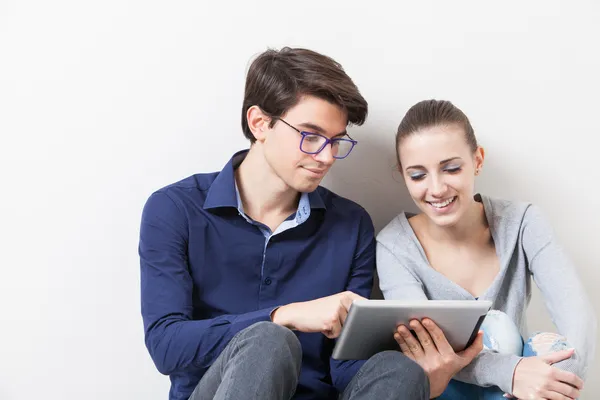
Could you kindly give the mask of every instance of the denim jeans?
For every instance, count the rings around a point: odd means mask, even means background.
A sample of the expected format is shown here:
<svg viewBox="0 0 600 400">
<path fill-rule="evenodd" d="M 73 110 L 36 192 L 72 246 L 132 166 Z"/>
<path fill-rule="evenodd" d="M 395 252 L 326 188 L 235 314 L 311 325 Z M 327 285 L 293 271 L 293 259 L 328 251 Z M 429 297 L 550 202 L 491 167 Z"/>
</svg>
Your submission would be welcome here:
<svg viewBox="0 0 600 400">
<path fill-rule="evenodd" d="M 482 326 L 484 333 L 484 348 L 506 354 L 513 354 L 525 357 L 543 355 L 570 348 L 565 338 L 555 333 L 546 333 L 538 332 L 532 335 L 527 341 L 523 341 L 518 329 L 506 314 L 500 311 L 492 310 L 487 315 Z M 504 392 L 497 387 L 481 387 L 452 379 L 446 390 L 438 399 L 443 400 L 505 400 Z M 569 364 L 569 360 L 560 362 Z M 569 370 L 568 365 L 564 369 Z"/>
<path fill-rule="evenodd" d="M 302 356 L 301 346 L 295 334 L 288 329 L 269 322 L 260 322 L 241 331 L 234 337 L 204 375 L 189 399 L 194 400 L 254 400 L 288 400 L 292 398 L 296 389 L 300 372 Z M 429 382 L 423 370 L 414 362 L 398 351 L 386 351 L 377 354 L 367 361 L 353 378 L 339 398 L 343 400 L 384 400 L 401 399 L 422 400 L 429 399 Z"/>
</svg>

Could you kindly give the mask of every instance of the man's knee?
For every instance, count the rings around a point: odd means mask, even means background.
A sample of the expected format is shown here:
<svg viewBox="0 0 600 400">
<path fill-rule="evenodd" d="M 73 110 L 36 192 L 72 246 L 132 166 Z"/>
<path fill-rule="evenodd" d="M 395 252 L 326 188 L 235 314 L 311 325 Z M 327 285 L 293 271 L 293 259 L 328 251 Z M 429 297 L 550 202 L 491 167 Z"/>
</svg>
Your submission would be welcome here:
<svg viewBox="0 0 600 400">
<path fill-rule="evenodd" d="M 294 333 L 287 329 L 270 322 L 261 322 L 252 325 L 238 332 L 226 347 L 215 363 L 211 366 L 198 385 L 190 399 L 212 399 L 218 391 L 226 391 L 233 398 L 243 398 L 247 392 L 262 391 L 270 395 L 261 395 L 255 398 L 290 398 L 296 387 L 300 373 L 302 354 L 300 343 Z"/>
<path fill-rule="evenodd" d="M 245 329 L 238 339 L 240 345 L 249 345 L 261 353 L 265 359 L 270 359 L 279 360 L 285 362 L 290 362 L 300 368 L 302 353 L 301 345 L 296 335 L 289 329 L 271 322 L 258 322 Z"/>
<path fill-rule="evenodd" d="M 404 390 L 411 386 L 429 391 L 429 381 L 423 369 L 415 362 L 398 351 L 383 351 L 370 358 L 365 366 L 369 366 L 365 372 L 370 373 L 386 381 L 386 385 L 397 385 L 398 388 Z M 399 393 L 403 393 L 401 390 Z"/>
<path fill-rule="evenodd" d="M 372 357 L 373 361 L 377 363 L 379 366 L 392 371 L 405 373 L 415 377 L 415 379 L 422 380 L 426 380 L 427 378 L 423 369 L 415 362 L 398 351 L 383 351 Z"/>
</svg>

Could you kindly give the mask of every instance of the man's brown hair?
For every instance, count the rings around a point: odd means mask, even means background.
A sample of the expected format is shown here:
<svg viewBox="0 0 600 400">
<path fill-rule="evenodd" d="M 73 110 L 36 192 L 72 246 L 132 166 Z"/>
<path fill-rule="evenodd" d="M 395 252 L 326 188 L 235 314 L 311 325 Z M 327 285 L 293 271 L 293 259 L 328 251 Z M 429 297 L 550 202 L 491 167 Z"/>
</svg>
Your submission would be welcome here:
<svg viewBox="0 0 600 400">
<path fill-rule="evenodd" d="M 249 128 L 247 118 L 247 112 L 249 108 L 256 105 L 265 113 L 272 117 L 271 126 L 275 123 L 275 118 L 283 116 L 287 111 L 298 103 L 303 96 L 313 96 L 323 99 L 341 107 L 348 115 L 348 124 L 357 125 L 362 125 L 366 119 L 368 112 L 368 104 L 359 91 L 357 87 L 338 62 L 329 57 L 308 49 L 285 47 L 279 51 L 270 49 L 260 54 L 251 64 L 246 78 L 245 91 L 242 112 L 242 128 L 245 136 L 254 144 L 255 139 Z"/>
</svg>

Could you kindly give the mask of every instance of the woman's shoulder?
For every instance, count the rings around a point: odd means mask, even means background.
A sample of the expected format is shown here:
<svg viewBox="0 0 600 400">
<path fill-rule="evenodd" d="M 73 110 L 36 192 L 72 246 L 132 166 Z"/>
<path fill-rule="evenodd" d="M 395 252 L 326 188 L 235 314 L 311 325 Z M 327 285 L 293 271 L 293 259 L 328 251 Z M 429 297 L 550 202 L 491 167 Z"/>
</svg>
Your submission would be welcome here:
<svg viewBox="0 0 600 400">
<path fill-rule="evenodd" d="M 412 240 L 413 232 L 408 219 L 415 214 L 403 211 L 397 215 L 378 233 L 376 239 L 378 243 L 390 249 L 400 245 L 401 246 Z"/>
<path fill-rule="evenodd" d="M 487 220 L 492 230 L 498 235 L 504 235 L 510 237 L 514 235 L 521 235 L 522 239 L 528 237 L 545 236 L 552 233 L 552 228 L 549 224 L 545 215 L 541 208 L 529 201 L 501 199 L 487 196 L 482 196 Z M 529 235 L 522 236 L 522 232 L 529 232 Z"/>
<path fill-rule="evenodd" d="M 489 220 L 491 219 L 496 222 L 509 223 L 519 223 L 534 209 L 538 209 L 530 202 L 526 201 L 501 198 L 483 195 L 480 194 L 479 197 L 483 203 L 486 216 Z"/>
</svg>

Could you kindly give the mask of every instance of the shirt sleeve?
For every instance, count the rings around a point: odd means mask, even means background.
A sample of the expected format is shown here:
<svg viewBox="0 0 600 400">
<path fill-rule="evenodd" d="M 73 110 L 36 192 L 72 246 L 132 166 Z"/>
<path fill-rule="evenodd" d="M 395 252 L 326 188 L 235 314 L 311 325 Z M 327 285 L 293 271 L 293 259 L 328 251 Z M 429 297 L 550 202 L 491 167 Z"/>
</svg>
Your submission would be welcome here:
<svg viewBox="0 0 600 400">
<path fill-rule="evenodd" d="M 360 221 L 360 232 L 359 241 L 350 274 L 346 290 L 351 291 L 363 297 L 368 298 L 371 296 L 375 266 L 375 249 L 374 228 L 370 217 L 364 209 Z M 366 360 L 335 360 L 330 357 L 330 371 L 333 385 L 339 393 L 343 392 L 348 384 L 364 364 Z"/>
<path fill-rule="evenodd" d="M 559 368 L 569 365 L 570 370 L 585 380 L 588 367 L 593 360 L 594 354 L 597 329 L 597 318 L 585 289 L 570 258 L 557 241 L 552 228 L 538 207 L 530 206 L 526 212 L 522 230 L 522 244 L 529 263 L 529 268 L 535 282 L 542 294 L 548 311 L 554 324 L 561 335 L 565 336 L 569 344 L 575 349 L 575 353 L 568 362 L 563 361 L 553 365 Z M 571 368 L 575 363 L 575 371 Z"/>
<path fill-rule="evenodd" d="M 376 250 L 376 261 L 380 287 L 385 299 L 400 300 L 427 300 L 428 298 L 424 291 L 423 284 L 417 277 L 413 275 L 393 252 L 381 242 L 378 240 Z"/>
<path fill-rule="evenodd" d="M 189 271 L 187 259 L 188 226 L 186 216 L 165 192 L 156 192 L 148 199 L 143 210 L 140 231 L 139 250 L 141 274 L 141 309 L 144 326 L 146 346 L 159 372 L 167 375 L 192 367 L 208 368 L 237 332 L 259 321 L 269 321 L 272 308 L 260 310 L 240 315 L 223 315 L 216 318 L 200 320 L 193 320 L 192 315 L 193 308 L 192 299 L 193 282 Z"/>
</svg>

